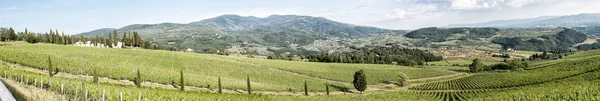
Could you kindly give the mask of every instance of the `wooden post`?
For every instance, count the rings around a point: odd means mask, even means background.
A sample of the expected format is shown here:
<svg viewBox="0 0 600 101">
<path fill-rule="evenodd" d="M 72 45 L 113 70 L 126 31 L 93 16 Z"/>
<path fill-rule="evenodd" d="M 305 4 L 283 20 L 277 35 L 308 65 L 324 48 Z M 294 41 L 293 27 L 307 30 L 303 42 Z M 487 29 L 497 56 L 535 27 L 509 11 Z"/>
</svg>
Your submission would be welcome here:
<svg viewBox="0 0 600 101">
<path fill-rule="evenodd" d="M 63 94 L 64 94 L 64 83 L 61 82 L 61 86 L 60 93 Z"/>
<path fill-rule="evenodd" d="M 105 101 L 105 90 L 102 91 L 102 97 L 101 95 L 102 101 Z"/>
<path fill-rule="evenodd" d="M 138 96 L 138 101 L 141 101 L 141 91 Z"/>
<path fill-rule="evenodd" d="M 123 101 L 123 95 L 121 91 L 119 96 L 120 100 L 118 101 Z"/>
<path fill-rule="evenodd" d="M 37 79 L 34 79 L 34 81 L 33 86 L 36 87 L 37 87 Z"/>
<path fill-rule="evenodd" d="M 43 84 L 43 78 L 41 78 L 40 81 L 40 87 L 42 90 L 44 85 Z"/>
<path fill-rule="evenodd" d="M 88 89 L 85 89 L 85 96 L 84 94 L 85 98 L 84 96 L 85 100 L 86 101 L 88 100 Z"/>
</svg>

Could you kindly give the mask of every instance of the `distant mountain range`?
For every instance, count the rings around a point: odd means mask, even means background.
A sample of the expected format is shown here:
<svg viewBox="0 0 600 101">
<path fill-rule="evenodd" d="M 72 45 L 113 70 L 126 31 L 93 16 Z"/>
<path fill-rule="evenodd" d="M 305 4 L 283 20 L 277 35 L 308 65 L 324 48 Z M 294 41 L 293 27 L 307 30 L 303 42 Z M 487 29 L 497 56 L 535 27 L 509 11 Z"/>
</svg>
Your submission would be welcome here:
<svg viewBox="0 0 600 101">
<path fill-rule="evenodd" d="M 596 26 L 600 26 L 600 13 L 595 13 L 591 14 L 579 14 L 575 15 L 557 16 L 547 16 L 532 18 L 522 19 L 502 20 L 486 22 L 482 23 L 464 24 L 454 24 L 446 26 L 447 27 L 486 27 L 509 28 L 544 28 L 567 27 L 579 27 Z"/>
<path fill-rule="evenodd" d="M 388 34 L 404 34 L 408 32 L 401 30 L 394 30 L 348 24 L 334 21 L 319 17 L 291 15 L 274 15 L 263 18 L 259 18 L 251 16 L 225 15 L 186 24 L 169 23 L 153 24 L 135 24 L 126 26 L 118 29 L 110 28 L 99 29 L 83 33 L 79 35 L 90 36 L 106 36 L 116 29 L 121 37 L 123 32 L 136 31 L 140 33 L 142 37 L 154 43 L 170 45 L 181 49 L 188 48 L 194 49 L 198 52 L 213 52 L 217 50 L 236 48 L 246 53 L 269 54 L 282 49 L 287 50 L 303 50 L 301 46 L 310 44 L 317 40 L 322 40 L 330 38 L 362 38 L 379 35 Z"/>
</svg>

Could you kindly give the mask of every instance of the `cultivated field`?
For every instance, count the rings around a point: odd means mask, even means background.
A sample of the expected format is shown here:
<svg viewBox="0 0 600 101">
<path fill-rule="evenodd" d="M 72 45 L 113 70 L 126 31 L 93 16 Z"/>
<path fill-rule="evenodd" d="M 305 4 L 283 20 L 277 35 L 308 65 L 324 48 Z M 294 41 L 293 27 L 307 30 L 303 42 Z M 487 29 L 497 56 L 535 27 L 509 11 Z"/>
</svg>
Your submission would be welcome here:
<svg viewBox="0 0 600 101">
<path fill-rule="evenodd" d="M 558 60 L 529 61 L 530 67 L 522 71 L 470 73 L 449 71 L 460 67 L 441 66 L 442 62 L 429 62 L 438 66 L 423 66 L 423 68 L 387 65 L 355 64 L 321 63 L 245 58 L 202 54 L 136 49 L 118 49 L 90 48 L 44 44 L 9 44 L 0 47 L 0 74 L 2 80 L 11 82 L 23 88 L 35 87 L 59 94 L 52 98 L 66 100 L 99 100 L 104 99 L 113 100 L 261 100 L 296 101 L 302 100 L 323 101 L 374 100 L 404 100 L 408 101 L 423 100 L 442 100 L 446 101 L 471 100 L 600 100 L 599 92 L 600 74 L 600 50 L 582 51 Z M 361 94 L 356 92 L 352 86 L 352 74 L 359 69 L 363 69 L 367 75 L 369 89 Z M 399 72 L 405 73 L 413 80 L 411 85 L 404 87 L 399 87 L 388 83 L 397 81 Z M 181 91 L 170 84 L 179 84 L 179 73 L 181 69 L 185 73 L 186 91 Z M 48 56 L 52 59 L 53 66 L 61 70 L 60 74 L 50 77 L 47 72 Z M 131 82 L 135 77 L 138 67 L 144 81 L 142 89 L 137 87 Z M 246 76 L 249 76 L 254 93 L 250 95 L 246 94 Z M 222 80 L 225 93 L 221 94 L 216 93 L 218 76 Z M 99 83 L 93 83 L 91 76 L 93 70 L 97 70 L 101 78 Z M 448 62 L 459 64 L 470 64 L 469 60 L 457 60 Z M 331 95 L 326 95 L 325 83 L 330 84 Z M 304 81 L 307 81 L 308 96 L 297 96 L 304 95 Z M 351 89 L 346 92 L 340 92 L 339 89 Z M 485 62 L 485 64 L 493 64 L 498 62 Z M 35 100 L 35 98 L 25 97 L 26 99 Z"/>
</svg>

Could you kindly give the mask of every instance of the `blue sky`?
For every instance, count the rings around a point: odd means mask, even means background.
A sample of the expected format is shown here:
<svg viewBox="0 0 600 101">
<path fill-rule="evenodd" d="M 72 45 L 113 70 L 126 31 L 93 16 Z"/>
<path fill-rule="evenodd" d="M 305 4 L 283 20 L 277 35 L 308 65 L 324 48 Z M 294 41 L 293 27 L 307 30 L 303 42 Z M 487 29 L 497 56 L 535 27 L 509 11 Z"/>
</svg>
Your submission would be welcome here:
<svg viewBox="0 0 600 101">
<path fill-rule="evenodd" d="M 0 27 L 12 27 L 19 31 L 27 27 L 30 31 L 43 32 L 53 29 L 63 30 L 68 34 L 75 34 L 101 28 L 119 28 L 131 24 L 150 24 L 167 22 L 182 23 L 187 23 L 226 14 L 236 14 L 244 16 L 251 16 L 264 17 L 274 14 L 292 14 L 324 17 L 333 20 L 353 24 L 371 26 L 392 29 L 415 29 L 423 27 L 438 26 L 459 23 L 472 23 L 496 20 L 527 18 L 552 15 L 569 15 L 583 13 L 600 13 L 600 0 L 0 0 Z"/>
</svg>

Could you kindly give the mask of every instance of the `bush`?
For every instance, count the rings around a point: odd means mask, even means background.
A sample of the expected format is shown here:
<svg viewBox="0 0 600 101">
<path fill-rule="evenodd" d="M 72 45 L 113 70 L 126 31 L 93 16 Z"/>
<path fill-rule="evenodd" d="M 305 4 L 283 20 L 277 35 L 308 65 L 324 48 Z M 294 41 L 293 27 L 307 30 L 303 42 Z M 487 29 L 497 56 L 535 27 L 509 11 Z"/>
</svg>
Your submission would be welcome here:
<svg viewBox="0 0 600 101">
<path fill-rule="evenodd" d="M 481 59 L 476 58 L 478 59 L 474 59 L 473 62 L 469 67 L 470 71 L 474 73 L 481 71 L 482 71 L 486 68 L 485 67 L 481 61 L 479 60 Z"/>
<path fill-rule="evenodd" d="M 366 90 L 367 86 L 366 78 L 363 70 L 362 69 L 360 70 L 356 72 L 355 71 L 354 77 L 353 84 L 356 89 L 361 93 Z"/>
<path fill-rule="evenodd" d="M 36 43 L 40 42 L 41 38 L 40 40 L 38 36 L 37 38 L 34 34 L 26 34 L 25 37 L 25 41 L 27 41 L 29 43 Z"/>
<path fill-rule="evenodd" d="M 399 80 L 397 84 L 398 86 L 403 87 L 410 85 L 409 84 L 408 79 L 409 81 L 409 77 L 403 73 L 401 73 L 398 75 L 400 79 Z"/>
</svg>

